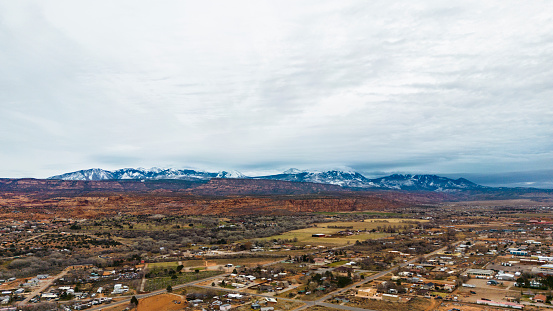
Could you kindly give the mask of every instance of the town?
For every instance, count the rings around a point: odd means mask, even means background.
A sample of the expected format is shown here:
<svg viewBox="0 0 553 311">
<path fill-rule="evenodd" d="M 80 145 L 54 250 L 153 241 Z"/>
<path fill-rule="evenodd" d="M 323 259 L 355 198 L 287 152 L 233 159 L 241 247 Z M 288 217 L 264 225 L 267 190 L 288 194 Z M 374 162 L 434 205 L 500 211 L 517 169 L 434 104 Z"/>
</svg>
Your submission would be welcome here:
<svg viewBox="0 0 553 311">
<path fill-rule="evenodd" d="M 553 285 L 553 216 L 548 206 L 522 207 L 507 209 L 503 205 L 481 206 L 475 203 L 469 207 L 449 204 L 408 208 L 401 213 L 385 212 L 330 212 L 289 216 L 250 215 L 221 217 L 155 215 L 149 216 L 131 215 L 106 218 L 84 219 L 4 220 L 0 226 L 2 265 L 0 272 L 0 310 L 128 310 L 139 305 L 141 310 L 469 310 L 540 309 L 549 307 Z"/>
</svg>

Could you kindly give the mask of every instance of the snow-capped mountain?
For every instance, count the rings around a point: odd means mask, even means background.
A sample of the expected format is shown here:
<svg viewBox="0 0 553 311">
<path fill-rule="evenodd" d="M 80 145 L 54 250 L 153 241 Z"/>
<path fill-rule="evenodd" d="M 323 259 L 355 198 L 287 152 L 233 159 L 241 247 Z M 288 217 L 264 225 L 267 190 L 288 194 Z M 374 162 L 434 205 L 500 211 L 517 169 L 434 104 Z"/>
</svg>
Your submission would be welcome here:
<svg viewBox="0 0 553 311">
<path fill-rule="evenodd" d="M 91 169 L 78 171 L 50 177 L 47 179 L 78 180 L 123 180 L 127 179 L 134 180 L 153 180 L 168 179 L 191 180 L 208 180 L 217 177 L 217 173 L 212 173 L 200 171 L 190 170 L 163 169 L 155 168 L 150 169 L 136 168 L 125 168 L 114 171 L 110 171 L 94 168 L 96 169 Z"/>
<path fill-rule="evenodd" d="M 454 179 L 432 175 L 406 175 L 398 174 L 372 179 L 367 178 L 359 173 L 353 171 L 347 172 L 336 170 L 322 171 L 305 171 L 292 168 L 280 174 L 254 177 L 248 177 L 237 171 L 222 171 L 214 173 L 187 169 L 183 170 L 154 168 L 150 169 L 136 168 L 128 168 L 111 171 L 95 168 L 50 177 L 49 179 L 76 180 L 154 180 L 171 179 L 195 181 L 205 181 L 216 178 L 263 179 L 299 182 L 306 182 L 337 185 L 348 188 L 375 189 L 380 189 L 439 191 L 473 190 L 486 188 L 462 178 Z"/>
<path fill-rule="evenodd" d="M 476 184 L 464 178 L 454 179 L 432 175 L 412 175 L 395 174 L 389 176 L 373 179 L 371 180 L 374 185 L 379 188 L 406 190 L 446 191 L 455 190 L 463 190 L 480 189 L 485 187 Z"/>
<path fill-rule="evenodd" d="M 221 171 L 217 174 L 216 178 L 249 178 L 240 172 L 235 170 L 234 170 L 232 171 Z"/>
<path fill-rule="evenodd" d="M 362 175 L 356 172 L 346 172 L 334 170 L 322 172 L 301 171 L 296 169 L 290 169 L 280 174 L 266 176 L 254 177 L 257 179 L 264 179 L 279 180 L 301 182 L 308 182 L 328 184 L 339 185 L 343 187 L 360 188 L 372 187 L 371 181 Z"/>
</svg>

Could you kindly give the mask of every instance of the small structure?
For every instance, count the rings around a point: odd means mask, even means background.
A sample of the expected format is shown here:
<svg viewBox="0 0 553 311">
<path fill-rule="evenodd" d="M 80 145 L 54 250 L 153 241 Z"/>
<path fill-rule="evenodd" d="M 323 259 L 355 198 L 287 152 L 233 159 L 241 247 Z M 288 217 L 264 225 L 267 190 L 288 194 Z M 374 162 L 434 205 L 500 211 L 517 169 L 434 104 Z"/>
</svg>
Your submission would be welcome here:
<svg viewBox="0 0 553 311">
<path fill-rule="evenodd" d="M 228 304 L 224 304 L 219 306 L 219 310 L 226 311 L 226 310 L 230 310 L 232 307 L 232 305 Z"/>
<path fill-rule="evenodd" d="M 366 288 L 362 289 L 359 289 L 357 292 L 356 296 L 362 298 L 366 298 L 373 299 L 377 294 L 377 289 L 375 288 Z"/>
<path fill-rule="evenodd" d="M 326 237 L 326 235 L 322 233 L 315 233 L 317 234 L 312 234 L 312 237 Z"/>
<path fill-rule="evenodd" d="M 536 295 L 532 298 L 533 302 L 540 303 L 545 303 L 547 299 L 548 298 L 544 295 L 542 294 L 538 294 Z"/>
</svg>

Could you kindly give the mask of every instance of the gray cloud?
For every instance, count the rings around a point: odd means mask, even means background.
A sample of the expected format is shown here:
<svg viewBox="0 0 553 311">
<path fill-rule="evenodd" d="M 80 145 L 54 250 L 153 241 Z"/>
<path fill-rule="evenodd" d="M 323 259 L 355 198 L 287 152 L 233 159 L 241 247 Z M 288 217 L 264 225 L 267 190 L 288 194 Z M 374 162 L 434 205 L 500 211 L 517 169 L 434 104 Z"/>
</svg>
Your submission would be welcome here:
<svg viewBox="0 0 553 311">
<path fill-rule="evenodd" d="M 548 99 L 553 98 L 553 4 L 542 0 L 523 5 L 514 1 L 424 1 L 420 2 L 356 1 L 337 2 L 169 1 L 154 5 L 136 0 L 104 4 L 100 1 L 0 1 L 0 145 L 0 175 L 7 177 L 44 177 L 66 171 L 91 167 L 163 166 L 245 170 L 249 172 L 279 170 L 291 167 L 324 169 L 349 167 L 367 172 L 495 173 L 553 168 L 553 110 Z"/>
</svg>

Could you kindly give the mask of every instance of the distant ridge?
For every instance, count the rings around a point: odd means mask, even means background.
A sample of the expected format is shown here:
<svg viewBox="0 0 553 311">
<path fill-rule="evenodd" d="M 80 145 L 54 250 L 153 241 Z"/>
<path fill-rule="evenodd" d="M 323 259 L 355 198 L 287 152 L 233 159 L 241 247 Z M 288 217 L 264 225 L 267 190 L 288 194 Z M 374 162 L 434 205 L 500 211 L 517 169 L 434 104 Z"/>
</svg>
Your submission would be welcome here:
<svg viewBox="0 0 553 311">
<path fill-rule="evenodd" d="M 138 168 L 127 168 L 111 171 L 94 168 L 86 170 L 82 170 L 49 177 L 48 179 L 63 180 L 95 181 L 102 180 L 168 180 L 206 181 L 216 178 L 225 179 L 275 180 L 284 181 L 317 183 L 321 184 L 336 185 L 346 188 L 403 190 L 414 191 L 429 191 L 444 192 L 464 190 L 479 190 L 489 188 L 474 183 L 464 178 L 454 179 L 433 175 L 422 175 L 398 174 L 372 179 L 367 178 L 358 172 L 351 171 L 347 172 L 336 170 L 325 171 L 321 172 L 315 171 L 304 171 L 296 169 L 290 169 L 280 174 L 252 177 L 248 177 L 237 171 L 223 171 L 216 173 L 187 169 L 183 170 L 154 168 L 150 169 Z"/>
</svg>

